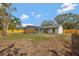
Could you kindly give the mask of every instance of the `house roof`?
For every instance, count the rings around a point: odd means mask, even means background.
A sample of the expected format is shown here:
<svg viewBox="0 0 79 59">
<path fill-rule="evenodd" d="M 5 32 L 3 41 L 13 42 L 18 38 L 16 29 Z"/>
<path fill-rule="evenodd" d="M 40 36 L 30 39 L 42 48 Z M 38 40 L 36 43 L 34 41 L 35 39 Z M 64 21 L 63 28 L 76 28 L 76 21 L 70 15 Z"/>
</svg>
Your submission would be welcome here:
<svg viewBox="0 0 79 59">
<path fill-rule="evenodd" d="M 61 25 L 57 24 L 53 24 L 55 25 L 45 26 L 41 26 L 43 27 L 37 26 L 26 26 L 25 29 L 32 28 L 57 28 Z"/>
<path fill-rule="evenodd" d="M 36 28 L 40 28 L 42 27 L 36 26 L 26 26 L 24 29 Z"/>
<path fill-rule="evenodd" d="M 51 25 L 49 26 L 42 26 L 42 28 L 57 28 L 61 25 Z"/>
</svg>

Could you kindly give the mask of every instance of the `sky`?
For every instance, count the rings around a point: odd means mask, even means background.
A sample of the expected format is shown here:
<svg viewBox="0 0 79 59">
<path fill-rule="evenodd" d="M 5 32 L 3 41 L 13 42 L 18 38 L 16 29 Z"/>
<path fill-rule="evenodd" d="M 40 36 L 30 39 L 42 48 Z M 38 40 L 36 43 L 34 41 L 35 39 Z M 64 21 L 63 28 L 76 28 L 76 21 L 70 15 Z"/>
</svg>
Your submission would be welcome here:
<svg viewBox="0 0 79 59">
<path fill-rule="evenodd" d="M 20 18 L 23 26 L 29 25 L 40 26 L 41 23 L 45 20 L 52 20 L 58 15 L 64 13 L 70 13 L 70 12 L 79 14 L 79 4 L 65 3 L 16 3 L 12 4 L 13 7 L 17 7 L 15 8 L 17 9 L 15 13 L 12 14 L 18 18 Z"/>
</svg>

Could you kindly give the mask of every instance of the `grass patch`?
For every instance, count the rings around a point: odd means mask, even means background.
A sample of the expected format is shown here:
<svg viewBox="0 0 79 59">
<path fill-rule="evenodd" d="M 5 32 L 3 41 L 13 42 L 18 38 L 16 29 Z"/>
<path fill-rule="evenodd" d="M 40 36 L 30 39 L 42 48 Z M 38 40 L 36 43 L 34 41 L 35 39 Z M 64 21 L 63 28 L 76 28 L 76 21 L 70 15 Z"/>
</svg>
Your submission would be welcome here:
<svg viewBox="0 0 79 59">
<path fill-rule="evenodd" d="M 57 36 L 57 37 L 59 40 L 65 42 L 63 43 L 67 43 L 71 41 L 71 34 L 60 34 L 58 35 Z"/>
<path fill-rule="evenodd" d="M 45 40 L 52 39 L 56 39 L 54 38 L 61 39 L 67 39 L 65 40 L 70 39 L 69 36 L 70 35 L 65 34 L 58 35 L 56 34 L 51 34 L 39 33 L 33 33 L 29 34 L 17 33 L 12 33 L 7 36 L 3 37 L 0 38 L 0 39 L 13 40 L 32 40 L 34 42 Z"/>
<path fill-rule="evenodd" d="M 32 34 L 34 33 L 29 34 L 17 33 L 13 33 L 11 34 L 7 35 L 9 36 L 1 37 L 1 39 L 12 40 L 31 40 L 35 42 L 37 41 L 46 40 L 50 38 L 51 37 L 46 34 L 38 33 L 36 33 Z"/>
</svg>

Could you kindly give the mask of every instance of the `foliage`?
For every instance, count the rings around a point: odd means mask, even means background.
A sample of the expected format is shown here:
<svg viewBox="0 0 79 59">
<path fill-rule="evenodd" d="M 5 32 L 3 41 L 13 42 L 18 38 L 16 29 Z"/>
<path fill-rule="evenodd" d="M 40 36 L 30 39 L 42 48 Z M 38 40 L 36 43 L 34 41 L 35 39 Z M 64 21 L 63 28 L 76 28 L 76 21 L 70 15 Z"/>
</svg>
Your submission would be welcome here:
<svg viewBox="0 0 79 59">
<path fill-rule="evenodd" d="M 13 15 L 10 26 L 9 25 L 9 29 L 17 29 L 17 25 L 19 30 L 20 27 L 21 29 L 21 20 L 18 18 L 14 16 Z"/>
<path fill-rule="evenodd" d="M 77 14 L 69 13 L 65 13 L 67 14 L 61 14 L 55 17 L 54 22 L 55 20 L 58 24 L 62 24 L 65 30 L 66 29 L 71 29 L 77 27 L 77 26 L 79 23 L 79 15 Z"/>
<path fill-rule="evenodd" d="M 53 21 L 51 20 L 44 20 L 41 25 L 42 26 L 48 26 L 53 24 Z"/>
<path fill-rule="evenodd" d="M 0 8 L 0 27 L 2 30 L 2 35 L 4 35 L 4 37 L 7 33 L 7 31 L 11 21 L 11 18 L 12 14 L 10 13 L 14 12 L 15 8 L 11 7 L 11 4 L 9 3 L 1 3 Z"/>
</svg>

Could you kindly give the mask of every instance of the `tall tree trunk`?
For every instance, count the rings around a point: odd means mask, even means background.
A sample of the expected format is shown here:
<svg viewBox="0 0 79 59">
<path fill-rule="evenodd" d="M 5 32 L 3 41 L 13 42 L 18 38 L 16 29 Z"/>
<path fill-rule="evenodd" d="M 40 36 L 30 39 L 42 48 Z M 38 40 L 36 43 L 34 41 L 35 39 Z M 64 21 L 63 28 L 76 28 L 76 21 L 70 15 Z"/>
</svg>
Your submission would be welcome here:
<svg viewBox="0 0 79 59">
<path fill-rule="evenodd" d="M 5 23 L 3 24 L 2 35 L 5 36 L 7 35 L 6 25 Z"/>
<path fill-rule="evenodd" d="M 3 17 L 3 19 L 2 26 L 3 24 L 2 31 L 2 35 L 5 36 L 8 34 L 7 32 L 9 24 L 9 21 L 5 18 L 7 17 Z"/>
</svg>

